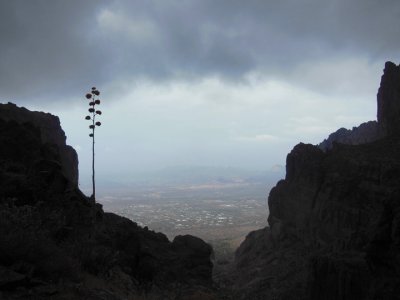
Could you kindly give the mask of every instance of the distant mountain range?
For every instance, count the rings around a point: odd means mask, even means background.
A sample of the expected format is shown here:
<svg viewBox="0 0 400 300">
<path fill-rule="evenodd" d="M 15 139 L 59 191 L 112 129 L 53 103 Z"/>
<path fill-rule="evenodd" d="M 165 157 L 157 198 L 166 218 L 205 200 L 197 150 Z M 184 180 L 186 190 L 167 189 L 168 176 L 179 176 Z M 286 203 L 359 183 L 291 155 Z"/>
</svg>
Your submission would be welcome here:
<svg viewBox="0 0 400 300">
<path fill-rule="evenodd" d="M 98 178 L 98 184 L 100 188 L 110 189 L 152 185 L 156 186 L 175 185 L 184 185 L 189 184 L 194 185 L 210 183 L 260 183 L 272 187 L 279 180 L 285 177 L 285 167 L 281 165 L 276 165 L 267 170 L 248 170 L 239 168 L 229 167 L 199 166 L 174 166 L 168 167 L 155 171 L 139 173 L 114 175 L 106 178 Z M 90 182 L 82 182 L 80 187 L 90 186 Z"/>
</svg>

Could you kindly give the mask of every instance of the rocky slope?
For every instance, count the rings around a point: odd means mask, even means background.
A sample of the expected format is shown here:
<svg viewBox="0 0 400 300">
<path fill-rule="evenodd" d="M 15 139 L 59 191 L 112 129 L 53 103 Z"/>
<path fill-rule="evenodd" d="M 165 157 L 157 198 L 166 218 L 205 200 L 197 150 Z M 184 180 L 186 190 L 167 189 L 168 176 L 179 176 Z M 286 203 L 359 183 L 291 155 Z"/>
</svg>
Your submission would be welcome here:
<svg viewBox="0 0 400 300">
<path fill-rule="evenodd" d="M 58 118 L 41 112 L 32 112 L 9 103 L 0 105 L 0 299 L 215 299 L 212 281 L 211 247 L 200 239 L 192 236 L 177 236 L 172 243 L 163 234 L 150 231 L 125 218 L 103 211 L 100 205 L 92 202 L 80 192 L 77 186 L 77 157 L 75 151 L 65 144 L 65 135 L 60 126 Z"/>
<path fill-rule="evenodd" d="M 322 151 L 318 146 L 299 144 L 287 155 L 286 177 L 271 190 L 268 201 L 270 213 L 268 221 L 269 227 L 249 234 L 236 253 L 235 275 L 231 279 L 236 289 L 237 299 L 333 299 L 400 299 L 400 93 L 400 67 L 388 62 L 385 66 L 378 95 L 378 122 L 373 131 L 380 137 L 366 140 L 364 144 L 359 140 L 354 142 L 331 138 L 329 146 Z"/>
</svg>

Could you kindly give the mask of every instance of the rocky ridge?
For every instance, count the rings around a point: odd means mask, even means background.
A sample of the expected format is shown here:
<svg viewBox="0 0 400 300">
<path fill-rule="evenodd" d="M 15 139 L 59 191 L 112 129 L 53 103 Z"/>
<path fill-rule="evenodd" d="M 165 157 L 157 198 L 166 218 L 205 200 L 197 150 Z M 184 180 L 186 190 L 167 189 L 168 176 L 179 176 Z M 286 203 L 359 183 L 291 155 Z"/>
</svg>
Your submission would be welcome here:
<svg viewBox="0 0 400 300">
<path fill-rule="evenodd" d="M 57 117 L 39 112 L 32 112 L 10 103 L 0 105 L 0 299 L 188 299 L 214 299 L 215 290 L 212 283 L 212 248 L 201 239 L 191 236 L 178 236 L 171 243 L 164 234 L 148 230 L 125 218 L 103 211 L 101 205 L 95 203 L 81 193 L 77 186 L 78 174 L 77 157 L 75 151 L 64 143 L 66 139 Z"/>
<path fill-rule="evenodd" d="M 329 146 L 325 147 L 303 144 L 298 145 L 287 155 L 286 176 L 271 190 L 268 201 L 270 213 L 268 220 L 269 227 L 250 233 L 237 251 L 233 275 L 230 279 L 236 290 L 237 299 L 316 299 L 349 299 L 400 299 L 400 94 L 400 67 L 388 61 L 385 66 L 378 94 L 378 122 L 368 123 L 361 128 L 343 132 L 345 137 L 340 133 L 330 137 Z M 360 132 L 373 132 L 360 138 Z"/>
<path fill-rule="evenodd" d="M 374 121 L 369 121 L 351 129 L 340 128 L 335 132 L 329 135 L 327 139 L 326 139 L 318 145 L 321 150 L 326 151 L 332 149 L 334 143 L 337 143 L 351 145 L 357 145 L 369 143 L 377 140 L 383 137 L 384 135 L 379 129 L 378 122 Z"/>
</svg>

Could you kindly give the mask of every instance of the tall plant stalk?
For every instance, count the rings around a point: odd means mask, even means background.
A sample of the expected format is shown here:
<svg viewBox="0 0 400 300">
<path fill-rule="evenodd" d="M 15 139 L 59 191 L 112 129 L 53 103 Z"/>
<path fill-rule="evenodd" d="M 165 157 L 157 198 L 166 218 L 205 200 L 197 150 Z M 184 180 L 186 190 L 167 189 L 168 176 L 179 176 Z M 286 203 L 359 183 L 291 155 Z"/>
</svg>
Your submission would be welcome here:
<svg viewBox="0 0 400 300">
<path fill-rule="evenodd" d="M 92 87 L 92 91 L 91 92 L 86 94 L 86 97 L 89 101 L 89 110 L 88 108 L 89 113 L 90 114 L 85 117 L 86 120 L 92 120 L 92 124 L 88 127 L 91 129 L 91 133 L 89 135 L 92 139 L 92 197 L 95 202 L 96 189 L 95 188 L 95 129 L 97 126 L 101 126 L 101 122 L 97 121 L 96 120 L 96 116 L 102 114 L 101 110 L 96 110 L 95 107 L 101 103 L 99 98 L 100 92 L 94 87 Z"/>
<path fill-rule="evenodd" d="M 95 139 L 94 130 L 95 126 L 94 125 L 95 120 L 95 116 L 93 116 L 92 129 L 92 186 L 93 192 L 92 190 L 93 199 L 95 199 L 95 150 L 94 152 L 95 146 Z"/>
</svg>

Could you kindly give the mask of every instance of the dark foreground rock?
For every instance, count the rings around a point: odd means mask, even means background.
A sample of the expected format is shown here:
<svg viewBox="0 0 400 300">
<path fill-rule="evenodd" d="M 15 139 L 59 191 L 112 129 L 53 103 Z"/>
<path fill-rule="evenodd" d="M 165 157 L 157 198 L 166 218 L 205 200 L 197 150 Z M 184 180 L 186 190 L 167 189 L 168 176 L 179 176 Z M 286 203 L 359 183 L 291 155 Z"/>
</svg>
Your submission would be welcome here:
<svg viewBox="0 0 400 300">
<path fill-rule="evenodd" d="M 75 151 L 65 144 L 65 136 L 56 117 L 42 113 L 29 111 L 11 104 L 0 105 L 0 299 L 215 299 L 212 281 L 211 247 L 200 239 L 192 236 L 179 236 L 171 243 L 164 234 L 150 231 L 123 217 L 103 212 L 102 207 L 84 196 L 77 187 L 77 157 Z"/>
<path fill-rule="evenodd" d="M 270 212 L 269 227 L 249 234 L 236 253 L 235 271 L 232 279 L 238 299 L 261 299 L 310 300 L 400 299 L 400 95 L 400 67 L 387 62 L 378 95 L 378 122 L 365 125 L 364 129 L 349 131 L 331 137 L 324 153 L 318 146 L 298 144 L 287 157 L 287 176 L 270 191 L 268 203 Z M 369 133 L 381 135 L 369 140 Z M 347 139 L 350 133 L 354 138 Z"/>
</svg>

